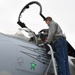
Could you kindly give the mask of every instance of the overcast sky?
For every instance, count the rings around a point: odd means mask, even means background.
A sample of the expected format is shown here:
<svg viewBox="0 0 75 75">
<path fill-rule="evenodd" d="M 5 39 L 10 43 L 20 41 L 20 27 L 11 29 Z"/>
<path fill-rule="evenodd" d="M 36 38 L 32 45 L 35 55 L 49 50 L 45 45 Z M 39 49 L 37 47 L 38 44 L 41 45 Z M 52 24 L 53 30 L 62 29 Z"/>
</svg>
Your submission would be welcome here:
<svg viewBox="0 0 75 75">
<path fill-rule="evenodd" d="M 67 39 L 75 49 L 75 0 L 35 0 L 38 1 L 41 3 L 43 10 L 43 12 L 41 13 L 43 13 L 45 17 L 50 16 L 52 17 L 54 21 L 55 21 L 59 24 L 66 35 L 67 37 Z M 28 3 L 32 1 L 33 0 L 0 0 L 0 32 L 5 33 L 11 34 L 16 32 L 18 29 L 19 28 L 20 28 L 17 23 L 18 19 L 18 16 L 22 8 Z M 44 28 L 47 28 L 47 26 L 43 20 L 39 15 L 39 7 L 36 5 L 32 5 L 31 8 L 24 12 L 22 16 L 22 19 L 21 19 L 26 25 L 37 33 L 39 31 Z"/>
</svg>

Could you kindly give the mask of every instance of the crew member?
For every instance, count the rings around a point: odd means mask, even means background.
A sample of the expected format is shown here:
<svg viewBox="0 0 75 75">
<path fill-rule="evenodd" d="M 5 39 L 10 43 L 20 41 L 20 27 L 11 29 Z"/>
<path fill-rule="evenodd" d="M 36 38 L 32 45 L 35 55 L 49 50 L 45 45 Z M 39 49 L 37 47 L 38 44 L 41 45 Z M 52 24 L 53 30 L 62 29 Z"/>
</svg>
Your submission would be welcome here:
<svg viewBox="0 0 75 75">
<path fill-rule="evenodd" d="M 54 49 L 55 53 L 55 56 L 58 67 L 58 71 L 57 69 L 58 72 L 58 75 L 70 75 L 69 65 L 68 60 L 68 47 L 65 35 L 64 35 L 60 26 L 54 21 L 53 20 L 51 17 L 47 17 L 45 21 L 46 23 L 49 27 L 48 37 L 46 41 L 46 42 L 51 43 L 52 41 L 55 51 Z"/>
</svg>

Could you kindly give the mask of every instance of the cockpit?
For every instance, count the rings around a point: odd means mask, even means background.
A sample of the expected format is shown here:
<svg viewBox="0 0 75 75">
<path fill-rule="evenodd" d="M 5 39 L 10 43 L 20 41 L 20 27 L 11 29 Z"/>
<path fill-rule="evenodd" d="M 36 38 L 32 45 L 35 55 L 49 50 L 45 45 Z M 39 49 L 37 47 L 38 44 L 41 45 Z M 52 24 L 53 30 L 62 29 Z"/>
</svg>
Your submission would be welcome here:
<svg viewBox="0 0 75 75">
<path fill-rule="evenodd" d="M 26 41 L 34 43 L 38 45 L 39 44 L 40 44 L 44 43 L 47 38 L 48 34 L 48 29 L 43 29 L 38 32 L 38 34 L 37 34 L 28 28 L 19 28 L 19 31 L 14 35 L 25 38 L 26 40 Z"/>
</svg>

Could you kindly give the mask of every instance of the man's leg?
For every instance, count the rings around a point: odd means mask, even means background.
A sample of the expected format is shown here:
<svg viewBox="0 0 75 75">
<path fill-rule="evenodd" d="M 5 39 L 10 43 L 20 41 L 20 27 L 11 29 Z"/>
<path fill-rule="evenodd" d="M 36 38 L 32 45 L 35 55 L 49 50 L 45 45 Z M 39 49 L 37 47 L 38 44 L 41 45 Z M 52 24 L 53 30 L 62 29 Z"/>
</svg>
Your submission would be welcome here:
<svg viewBox="0 0 75 75">
<path fill-rule="evenodd" d="M 54 45 L 55 45 L 55 55 L 58 67 L 58 75 L 70 75 L 69 71 L 68 58 L 67 49 L 67 45 L 65 41 L 67 41 L 63 38 L 59 39 Z"/>
<path fill-rule="evenodd" d="M 66 62 L 65 61 L 66 67 L 66 75 L 70 75 L 70 72 L 68 60 L 68 44 L 66 40 L 63 41 L 64 45 L 64 48 L 67 50 L 65 50 Z"/>
</svg>

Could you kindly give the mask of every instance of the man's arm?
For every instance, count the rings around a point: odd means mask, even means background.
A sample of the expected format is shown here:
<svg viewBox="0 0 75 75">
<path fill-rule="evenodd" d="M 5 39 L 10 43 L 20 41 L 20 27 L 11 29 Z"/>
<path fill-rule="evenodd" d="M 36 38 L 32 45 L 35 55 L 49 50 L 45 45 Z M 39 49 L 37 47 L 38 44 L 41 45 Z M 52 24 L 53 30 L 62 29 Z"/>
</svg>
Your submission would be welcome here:
<svg viewBox="0 0 75 75">
<path fill-rule="evenodd" d="M 49 44 L 50 43 L 51 43 L 52 40 L 56 30 L 56 26 L 55 23 L 51 23 L 49 26 L 48 38 L 47 40 Z"/>
</svg>

